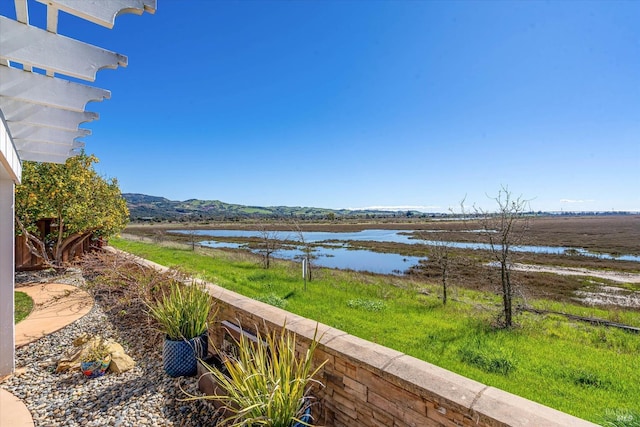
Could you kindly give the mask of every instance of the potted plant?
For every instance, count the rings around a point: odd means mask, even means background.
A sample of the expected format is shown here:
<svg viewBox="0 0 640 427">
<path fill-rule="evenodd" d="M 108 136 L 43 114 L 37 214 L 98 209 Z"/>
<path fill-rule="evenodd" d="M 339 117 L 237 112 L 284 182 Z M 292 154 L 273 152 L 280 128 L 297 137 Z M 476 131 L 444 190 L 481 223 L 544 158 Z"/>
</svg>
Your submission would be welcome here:
<svg viewBox="0 0 640 427">
<path fill-rule="evenodd" d="M 185 285 L 176 280 L 171 280 L 168 293 L 162 295 L 157 301 L 148 303 L 149 314 L 157 321 L 160 331 L 165 334 L 163 349 L 163 361 L 165 372 L 172 377 L 187 376 L 195 376 L 197 369 L 197 360 L 204 357 L 207 353 L 208 335 L 208 325 L 212 316 L 213 298 L 200 286 L 195 284 Z"/>
<path fill-rule="evenodd" d="M 220 394 L 201 396 L 190 396 L 190 399 L 211 399 L 223 403 L 227 413 L 231 414 L 223 422 L 233 426 L 247 426 L 288 427 L 311 426 L 311 398 L 309 394 L 311 383 L 322 384 L 313 378 L 320 370 L 326 361 L 313 369 L 313 355 L 318 343 L 315 337 L 304 355 L 300 359 L 296 355 L 296 335 L 289 332 L 283 327 L 280 333 L 274 332 L 262 337 L 257 333 L 257 342 L 251 340 L 243 333 L 237 343 L 237 354 L 231 357 L 223 357 L 223 367 L 205 365 L 217 383 Z"/>
<path fill-rule="evenodd" d="M 109 348 L 102 337 L 98 337 L 88 343 L 81 356 L 80 363 L 83 374 L 89 378 L 95 378 L 104 375 L 111 361 L 111 352 Z"/>
</svg>

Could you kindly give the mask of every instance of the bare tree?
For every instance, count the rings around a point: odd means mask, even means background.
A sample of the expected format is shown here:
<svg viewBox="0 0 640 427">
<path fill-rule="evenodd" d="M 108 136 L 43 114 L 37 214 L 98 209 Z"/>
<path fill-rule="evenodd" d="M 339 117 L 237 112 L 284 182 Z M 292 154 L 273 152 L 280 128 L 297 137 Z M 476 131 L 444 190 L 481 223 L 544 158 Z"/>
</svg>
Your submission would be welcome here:
<svg viewBox="0 0 640 427">
<path fill-rule="evenodd" d="M 269 230 L 265 224 L 259 223 L 258 226 L 258 231 L 260 238 L 261 242 L 260 249 L 257 251 L 263 256 L 263 268 L 268 269 L 270 268 L 270 261 L 272 254 L 278 250 L 280 246 L 280 242 L 278 238 L 278 234 L 277 231 Z"/>
<path fill-rule="evenodd" d="M 315 258 L 315 255 L 313 253 L 313 246 L 305 239 L 304 234 L 299 225 L 295 220 L 293 224 L 294 233 L 295 232 L 300 243 L 300 247 L 303 254 L 303 262 L 306 267 L 303 271 L 304 287 L 305 291 L 307 288 L 307 281 L 311 282 L 313 277 L 312 270 L 312 262 Z"/>
<path fill-rule="evenodd" d="M 160 229 L 155 229 L 154 231 L 153 229 L 152 241 L 157 244 L 161 243 L 164 239 L 165 238 L 165 234 L 164 230 Z"/>
<path fill-rule="evenodd" d="M 474 206 L 474 214 L 479 217 L 482 233 L 488 241 L 492 257 L 500 268 L 500 280 L 503 305 L 504 327 L 509 328 L 513 326 L 513 300 L 516 290 L 512 274 L 513 260 L 513 247 L 522 244 L 530 225 L 530 216 L 526 215 L 529 210 L 529 200 L 524 199 L 521 195 L 516 198 L 506 186 L 502 186 L 496 197 L 489 197 L 497 203 L 497 209 L 494 213 Z"/>
<path fill-rule="evenodd" d="M 442 297 L 443 305 L 446 305 L 448 298 L 449 278 L 452 265 L 451 260 L 452 256 L 451 251 L 452 247 L 447 238 L 444 232 L 443 233 L 435 231 L 423 231 L 418 233 L 418 237 L 423 240 L 428 247 L 427 251 L 428 257 L 428 263 L 431 263 L 437 270 L 441 279 L 442 289 Z"/>
<path fill-rule="evenodd" d="M 195 251 L 197 243 L 198 245 L 199 243 L 199 236 L 197 228 L 195 224 L 191 224 L 187 230 L 186 235 L 187 233 L 189 243 L 191 250 L 191 251 Z"/>
<path fill-rule="evenodd" d="M 448 281 L 450 272 L 451 262 L 451 246 L 444 236 L 439 233 L 435 233 L 432 246 L 430 244 L 429 255 L 439 268 L 441 278 L 442 290 L 442 300 L 444 306 L 447 302 L 447 293 L 449 285 Z"/>
</svg>

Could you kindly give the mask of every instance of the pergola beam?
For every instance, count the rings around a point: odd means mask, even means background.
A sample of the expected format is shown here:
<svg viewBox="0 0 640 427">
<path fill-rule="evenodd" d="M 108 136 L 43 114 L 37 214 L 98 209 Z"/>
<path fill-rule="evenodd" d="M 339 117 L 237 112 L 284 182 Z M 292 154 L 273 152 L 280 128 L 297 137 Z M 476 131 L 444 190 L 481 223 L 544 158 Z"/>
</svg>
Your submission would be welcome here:
<svg viewBox="0 0 640 427">
<path fill-rule="evenodd" d="M 21 123 L 15 123 L 7 122 L 8 126 L 17 148 L 18 148 L 17 141 L 21 139 L 26 139 L 45 142 L 50 141 L 54 144 L 67 143 L 71 143 L 77 138 L 81 138 L 91 134 L 91 130 L 87 129 L 77 129 L 72 131 L 46 127 L 34 126 Z"/>
<path fill-rule="evenodd" d="M 50 6 L 47 9 L 47 31 L 53 33 L 57 33 L 58 17 L 58 11 L 59 10 L 54 7 Z"/>
<path fill-rule="evenodd" d="M 51 144 L 53 143 L 34 140 L 28 140 L 16 139 L 15 144 L 19 155 L 29 155 L 29 153 L 35 153 L 52 155 L 57 156 L 65 156 L 65 161 L 67 157 L 75 155 L 85 146 L 84 142 L 76 141 L 65 144 Z M 26 161 L 30 159 L 22 159 Z"/>
<path fill-rule="evenodd" d="M 39 2 L 48 5 L 49 8 L 54 8 L 68 13 L 86 20 L 111 29 L 114 25 L 116 17 L 122 14 L 131 13 L 140 15 L 145 11 L 152 14 L 156 12 L 157 0 L 112 0 L 108 1 L 102 0 L 85 0 L 81 1 L 75 0 L 36 0 Z"/>
<path fill-rule="evenodd" d="M 79 154 L 79 152 L 71 154 L 60 154 L 42 151 L 43 152 L 30 152 L 20 153 L 21 159 L 24 161 L 29 161 L 51 163 L 60 164 L 64 164 L 68 158 Z"/>
<path fill-rule="evenodd" d="M 95 81 L 96 73 L 101 69 L 107 68 L 115 69 L 119 66 L 127 67 L 127 57 L 110 51 L 32 26 L 1 16 L 0 17 L 0 58 L 6 60 L 30 66 L 44 69 L 48 72 L 61 74 L 89 81 Z"/>
<path fill-rule="evenodd" d="M 8 123 L 19 123 L 72 131 L 77 130 L 80 124 L 93 121 L 98 119 L 98 114 L 94 112 L 80 112 L 60 109 L 53 107 L 49 107 L 14 99 L 0 96 L 0 107 Z"/>
<path fill-rule="evenodd" d="M 61 79 L 49 77 L 35 73 L 4 66 L 0 66 L 0 95 L 11 98 L 36 104 L 70 110 L 79 112 L 83 112 L 87 103 L 91 101 L 99 101 L 110 98 L 110 92 L 106 90 L 76 83 Z"/>
<path fill-rule="evenodd" d="M 16 0 L 14 1 L 16 12 L 16 18 L 18 22 L 24 23 L 28 23 L 28 15 L 27 0 Z"/>
</svg>

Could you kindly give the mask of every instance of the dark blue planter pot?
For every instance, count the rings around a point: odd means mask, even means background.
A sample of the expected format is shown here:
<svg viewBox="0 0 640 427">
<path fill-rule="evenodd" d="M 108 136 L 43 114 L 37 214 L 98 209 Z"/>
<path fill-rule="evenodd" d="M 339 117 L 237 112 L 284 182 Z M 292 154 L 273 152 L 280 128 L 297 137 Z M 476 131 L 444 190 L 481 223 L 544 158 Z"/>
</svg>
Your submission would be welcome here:
<svg viewBox="0 0 640 427">
<path fill-rule="evenodd" d="M 163 349 L 163 362 L 165 372 L 172 377 L 189 376 L 194 376 L 197 372 L 197 362 L 198 358 L 203 358 L 207 355 L 208 343 L 208 335 L 205 333 L 198 337 L 188 340 L 173 341 L 165 338 Z"/>
<path fill-rule="evenodd" d="M 305 411 L 303 415 L 300 419 L 304 422 L 310 424 L 312 420 L 311 415 L 311 408 L 312 407 L 308 406 Z M 297 423 L 294 423 L 293 427 L 307 427 L 307 426 L 299 422 L 295 422 Z"/>
</svg>

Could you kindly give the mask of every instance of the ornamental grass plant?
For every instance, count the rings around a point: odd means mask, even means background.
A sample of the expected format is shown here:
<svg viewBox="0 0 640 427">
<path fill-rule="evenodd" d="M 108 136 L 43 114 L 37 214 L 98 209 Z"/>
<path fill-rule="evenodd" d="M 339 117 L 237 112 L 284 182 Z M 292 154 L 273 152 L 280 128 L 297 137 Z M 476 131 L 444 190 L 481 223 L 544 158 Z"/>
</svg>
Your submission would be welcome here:
<svg viewBox="0 0 640 427">
<path fill-rule="evenodd" d="M 188 340 L 199 336 L 207 331 L 214 300 L 204 287 L 197 284 L 185 285 L 174 279 L 170 284 L 168 292 L 160 296 L 157 300 L 147 303 L 149 314 L 157 321 L 159 329 L 170 340 Z"/>
<path fill-rule="evenodd" d="M 323 385 L 314 379 L 326 361 L 313 368 L 313 355 L 318 344 L 317 331 L 309 347 L 301 357 L 296 356 L 296 335 L 289 332 L 283 327 L 280 333 L 272 332 L 263 337 L 257 332 L 257 343 L 242 335 L 237 343 L 237 355 L 225 358 L 221 369 L 205 365 L 225 394 L 199 397 L 191 396 L 191 399 L 205 398 L 220 401 L 231 415 L 223 421 L 231 426 L 251 426 L 290 427 L 294 425 L 311 426 L 309 418 L 305 417 L 305 413 L 310 406 L 312 398 L 309 393 L 312 383 Z"/>
</svg>

